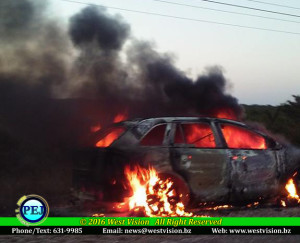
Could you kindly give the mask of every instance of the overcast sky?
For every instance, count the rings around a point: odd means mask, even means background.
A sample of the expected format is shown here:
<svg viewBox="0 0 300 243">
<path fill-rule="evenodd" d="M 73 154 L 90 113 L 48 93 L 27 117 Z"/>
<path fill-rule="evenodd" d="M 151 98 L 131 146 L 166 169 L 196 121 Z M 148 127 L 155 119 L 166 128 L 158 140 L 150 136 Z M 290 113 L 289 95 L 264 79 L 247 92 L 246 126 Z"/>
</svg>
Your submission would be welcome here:
<svg viewBox="0 0 300 243">
<path fill-rule="evenodd" d="M 215 4 L 199 0 L 164 0 L 169 2 L 185 4 L 203 7 L 288 20 L 298 22 L 296 23 L 225 13 L 204 9 L 176 5 L 150 0 L 73 0 L 79 2 L 100 4 L 106 6 L 170 15 L 181 17 L 240 25 L 299 33 L 299 34 L 288 34 L 242 28 L 156 16 L 117 10 L 108 8 L 108 12 L 112 14 L 120 14 L 131 27 L 132 35 L 136 38 L 155 42 L 158 50 L 162 52 L 169 52 L 175 54 L 177 66 L 194 78 L 208 66 L 218 65 L 224 67 L 225 75 L 232 85 L 229 92 L 238 98 L 241 104 L 266 104 L 277 105 L 291 98 L 292 94 L 300 95 L 300 17 L 295 17 L 256 11 Z M 275 6 L 244 0 L 217 0 L 217 1 L 291 14 L 300 15 L 300 0 L 260 0 L 264 2 L 292 6 L 299 9 L 294 9 Z M 87 6 L 82 4 L 66 2 L 59 0 L 49 0 L 50 4 L 49 13 L 54 16 L 60 18 L 68 24 L 68 18 Z"/>
</svg>

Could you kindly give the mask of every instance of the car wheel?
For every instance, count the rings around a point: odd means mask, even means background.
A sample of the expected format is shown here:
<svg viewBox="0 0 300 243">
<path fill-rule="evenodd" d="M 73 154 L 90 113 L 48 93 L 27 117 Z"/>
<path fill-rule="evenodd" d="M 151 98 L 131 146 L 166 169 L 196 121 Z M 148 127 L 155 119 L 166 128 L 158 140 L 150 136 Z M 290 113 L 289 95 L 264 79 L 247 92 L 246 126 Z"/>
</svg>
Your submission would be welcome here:
<svg viewBox="0 0 300 243">
<path fill-rule="evenodd" d="M 298 170 L 296 176 L 294 178 L 295 183 L 296 187 L 296 189 L 299 196 L 300 192 L 300 170 Z"/>
<path fill-rule="evenodd" d="M 172 185 L 169 191 L 174 190 L 175 192 L 174 196 L 171 197 L 171 200 L 174 202 L 172 203 L 177 203 L 182 202 L 184 206 L 188 206 L 188 205 L 190 201 L 190 192 L 189 188 L 187 184 L 182 177 L 176 174 L 168 173 L 160 173 L 159 175 L 160 179 L 164 180 L 169 179 L 174 183 Z"/>
</svg>

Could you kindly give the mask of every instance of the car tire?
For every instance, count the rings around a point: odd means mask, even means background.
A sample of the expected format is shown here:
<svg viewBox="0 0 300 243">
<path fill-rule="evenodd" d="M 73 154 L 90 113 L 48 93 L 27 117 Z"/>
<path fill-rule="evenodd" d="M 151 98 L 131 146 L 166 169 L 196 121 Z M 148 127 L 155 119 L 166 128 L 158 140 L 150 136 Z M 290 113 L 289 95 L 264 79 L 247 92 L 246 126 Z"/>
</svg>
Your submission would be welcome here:
<svg viewBox="0 0 300 243">
<path fill-rule="evenodd" d="M 187 184 L 183 178 L 181 176 L 174 173 L 160 173 L 159 175 L 160 179 L 166 180 L 164 179 L 170 179 L 173 183 L 172 188 L 176 190 L 177 196 L 176 198 L 177 202 L 182 202 L 184 206 L 188 206 L 190 201 L 190 190 Z"/>
<path fill-rule="evenodd" d="M 296 189 L 299 196 L 300 192 L 300 170 L 298 170 L 296 176 L 294 178 L 295 183 L 296 187 Z"/>
</svg>

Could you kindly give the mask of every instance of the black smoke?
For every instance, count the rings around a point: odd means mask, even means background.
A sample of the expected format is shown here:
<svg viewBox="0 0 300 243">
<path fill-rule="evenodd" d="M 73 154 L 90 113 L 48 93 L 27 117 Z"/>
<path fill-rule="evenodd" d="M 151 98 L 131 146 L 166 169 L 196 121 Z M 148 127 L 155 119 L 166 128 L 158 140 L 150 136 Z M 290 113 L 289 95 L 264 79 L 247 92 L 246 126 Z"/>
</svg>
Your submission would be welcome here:
<svg viewBox="0 0 300 243">
<path fill-rule="evenodd" d="M 45 15 L 46 4 L 28 0 L 20 1 L 1 1 L 0 24 L 0 33 L 4 38 L 0 38 L 0 86 L 1 112 L 5 123 L 15 121 L 16 126 L 27 126 L 21 133 L 34 134 L 39 127 L 44 130 L 48 140 L 61 143 L 69 136 L 60 130 L 66 120 L 81 123 L 93 123 L 97 120 L 108 123 L 115 114 L 121 111 L 126 110 L 130 117 L 142 117 L 178 115 L 185 116 L 199 115 L 214 116 L 220 110 L 230 111 L 236 117 L 240 117 L 242 111 L 236 98 L 226 93 L 228 83 L 224 76 L 221 68 L 215 67 L 208 69 L 194 80 L 190 78 L 182 71 L 177 68 L 171 55 L 160 53 L 149 42 L 137 40 L 131 35 L 130 26 L 119 16 L 110 15 L 104 8 L 88 7 L 71 17 L 68 29 Z M 38 139 L 44 140 L 43 136 L 38 132 Z M 58 131 L 59 139 L 55 135 L 54 129 Z M 70 108 L 65 110 L 68 105 L 61 105 L 69 103 Z M 76 140 L 73 136 L 68 142 Z M 74 120 L 74 116 L 80 116 Z"/>
<path fill-rule="evenodd" d="M 116 18 L 112 18 L 106 14 L 99 14 L 99 11 L 95 8 L 89 7 L 84 9 L 83 9 L 81 13 L 76 15 L 71 18 L 70 31 L 70 36 L 72 40 L 75 45 L 86 45 L 86 43 L 90 43 L 96 41 L 99 48 L 106 51 L 115 50 L 119 50 L 128 36 L 129 32 L 129 27 L 127 24 Z"/>
<path fill-rule="evenodd" d="M 75 113 L 66 102 L 56 99 L 63 90 L 68 76 L 68 65 L 72 51 L 72 45 L 66 32 L 59 23 L 44 16 L 46 5 L 45 1 L 13 0 L 2 0 L 0 4 L 0 142 L 0 162 L 1 166 L 0 175 L 0 214 L 13 215 L 17 200 L 23 195 L 35 193 L 42 195 L 50 200 L 59 198 L 67 192 L 70 184 L 69 162 L 66 155 L 67 141 L 76 140 L 73 135 L 70 121 Z"/>
<path fill-rule="evenodd" d="M 130 26 L 118 15 L 112 15 L 102 8 L 87 7 L 73 16 L 67 27 L 47 14 L 47 2 L 28 0 L 1 0 L 0 5 L 0 159 L 1 166 L 0 175 L 1 181 L 0 212 L 13 212 L 11 208 L 19 198 L 25 194 L 37 193 L 45 196 L 49 200 L 62 197 L 69 190 L 72 165 L 68 154 L 74 148 L 89 142 L 90 126 L 100 123 L 101 125 L 110 123 L 117 113 L 125 111 L 129 114 L 129 118 L 140 117 L 171 116 L 214 116 L 220 109 L 232 112 L 236 117 L 240 117 L 242 110 L 235 98 L 225 92 L 228 84 L 221 69 L 217 67 L 211 68 L 194 80 L 177 68 L 171 55 L 159 52 L 148 42 L 135 39 L 130 31 Z"/>
<path fill-rule="evenodd" d="M 201 115 L 214 116 L 220 110 L 227 110 L 236 117 L 240 117 L 242 111 L 237 99 L 226 93 L 227 83 L 221 68 L 215 67 L 208 69 L 194 81 L 174 65 L 174 61 L 170 55 L 158 53 L 149 42 L 136 40 L 130 34 L 128 25 L 118 16 L 110 16 L 105 9 L 96 9 L 92 7 L 87 7 L 71 18 L 69 32 L 74 45 L 81 53 L 75 65 L 77 82 L 77 86 L 74 92 L 78 97 L 91 97 L 102 100 L 105 105 L 110 104 L 110 112 L 117 112 L 123 109 L 128 110 L 131 117 L 136 116 L 140 117 L 181 115 L 182 116 L 192 115 L 197 116 Z M 121 58 L 121 54 L 126 53 L 126 62 Z M 123 43 L 127 43 L 125 49 Z"/>
</svg>

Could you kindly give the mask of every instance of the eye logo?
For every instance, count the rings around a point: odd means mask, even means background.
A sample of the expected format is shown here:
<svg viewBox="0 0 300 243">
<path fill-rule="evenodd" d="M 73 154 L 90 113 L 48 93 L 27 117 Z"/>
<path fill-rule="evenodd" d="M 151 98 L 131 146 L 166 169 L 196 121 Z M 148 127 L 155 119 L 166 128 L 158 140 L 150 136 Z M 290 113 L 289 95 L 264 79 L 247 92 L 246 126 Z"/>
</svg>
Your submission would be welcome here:
<svg viewBox="0 0 300 243">
<path fill-rule="evenodd" d="M 49 212 L 49 208 L 48 204 L 45 199 L 40 196 L 36 195 L 27 195 L 29 196 L 24 196 L 20 198 L 17 204 L 19 207 L 16 211 L 17 215 L 16 215 L 20 222 L 26 225 L 34 225 L 42 223 L 48 216 Z"/>
</svg>

